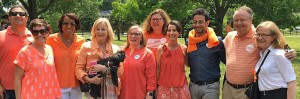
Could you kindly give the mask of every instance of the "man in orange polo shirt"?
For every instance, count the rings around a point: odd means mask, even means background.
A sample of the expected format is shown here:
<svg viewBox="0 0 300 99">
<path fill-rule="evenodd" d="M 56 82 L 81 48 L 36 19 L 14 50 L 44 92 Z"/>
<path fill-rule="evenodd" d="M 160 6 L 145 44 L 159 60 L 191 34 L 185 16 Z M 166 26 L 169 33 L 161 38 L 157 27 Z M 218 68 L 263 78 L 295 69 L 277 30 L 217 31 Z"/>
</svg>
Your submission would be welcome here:
<svg viewBox="0 0 300 99">
<path fill-rule="evenodd" d="M 224 40 L 224 44 L 226 51 L 226 75 L 227 81 L 224 83 L 223 88 L 223 94 L 222 98 L 225 99 L 248 99 L 248 98 L 245 94 L 245 92 L 250 84 L 253 80 L 253 73 L 252 71 L 258 61 L 260 57 L 259 54 L 259 50 L 257 46 L 256 39 L 254 36 L 255 32 L 255 28 L 252 24 L 253 17 L 253 13 L 252 9 L 246 6 L 242 6 L 236 11 L 235 12 L 233 16 L 234 22 L 234 27 L 237 31 L 229 32 Z M 290 59 L 295 59 L 297 55 L 295 51 L 294 51 L 287 53 L 286 57 Z"/>
<path fill-rule="evenodd" d="M 8 18 L 11 25 L 6 30 L 0 31 L 0 98 L 3 99 L 5 95 L 5 99 L 15 99 L 14 88 L 14 64 L 13 62 L 20 49 L 24 46 L 30 43 L 33 39 L 31 34 L 29 30 L 28 31 L 26 27 L 26 23 L 28 20 L 28 13 L 24 7 L 20 5 L 15 5 L 9 10 L 9 14 Z"/>
</svg>

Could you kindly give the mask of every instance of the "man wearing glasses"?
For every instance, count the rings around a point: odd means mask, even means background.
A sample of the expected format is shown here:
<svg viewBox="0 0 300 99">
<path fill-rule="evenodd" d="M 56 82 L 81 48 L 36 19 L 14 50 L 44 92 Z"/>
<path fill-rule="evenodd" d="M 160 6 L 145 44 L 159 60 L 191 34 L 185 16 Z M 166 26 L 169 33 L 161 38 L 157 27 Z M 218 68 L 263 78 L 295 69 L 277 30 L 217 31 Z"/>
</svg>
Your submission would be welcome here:
<svg viewBox="0 0 300 99">
<path fill-rule="evenodd" d="M 254 14 L 252 9 L 246 6 L 243 6 L 236 10 L 233 16 L 234 22 L 234 27 L 237 31 L 229 32 L 224 40 L 224 43 L 226 51 L 226 76 L 226 81 L 223 86 L 223 94 L 222 99 L 249 99 L 245 94 L 245 92 L 250 85 L 251 82 L 253 82 L 253 70 L 260 57 L 259 54 L 260 49 L 258 48 L 255 36 L 255 28 L 252 24 L 253 18 L 253 14 Z M 294 60 L 297 56 L 296 51 L 289 51 L 291 52 L 287 52 L 285 56 L 291 60 Z M 262 35 L 256 34 L 257 37 L 261 37 L 263 38 L 271 35 Z"/>
<path fill-rule="evenodd" d="M 8 18 L 11 25 L 6 30 L 0 31 L 0 99 L 15 99 L 14 84 L 14 66 L 13 62 L 20 49 L 24 46 L 28 44 L 33 40 L 32 36 L 30 32 L 26 27 L 26 23 L 28 20 L 28 13 L 24 7 L 20 5 L 15 5 L 9 10 L 9 14 Z"/>
</svg>

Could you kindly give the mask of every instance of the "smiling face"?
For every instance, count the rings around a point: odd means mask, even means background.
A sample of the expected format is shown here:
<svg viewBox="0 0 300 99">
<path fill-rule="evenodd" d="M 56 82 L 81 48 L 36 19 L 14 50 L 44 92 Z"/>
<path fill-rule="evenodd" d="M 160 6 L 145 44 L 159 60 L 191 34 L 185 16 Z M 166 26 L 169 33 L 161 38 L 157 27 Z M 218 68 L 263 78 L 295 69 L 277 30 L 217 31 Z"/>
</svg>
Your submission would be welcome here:
<svg viewBox="0 0 300 99">
<path fill-rule="evenodd" d="M 25 14 L 23 13 L 27 13 L 21 8 L 15 8 L 11 9 L 11 12 L 9 13 L 9 17 L 8 18 L 11 25 L 12 26 L 23 26 L 25 27 L 26 25 L 27 20 L 28 22 L 28 17 L 23 15 Z"/>
<path fill-rule="evenodd" d="M 261 27 L 257 29 L 256 32 L 256 39 L 258 47 L 263 50 L 267 49 L 273 42 L 275 38 L 273 33 L 271 33 L 270 29 L 269 29 L 265 27 Z"/>
<path fill-rule="evenodd" d="M 132 46 L 137 47 L 141 45 L 142 36 L 142 32 L 141 29 L 137 28 L 134 28 L 130 30 L 128 34 L 128 41 L 131 47 Z"/>
<path fill-rule="evenodd" d="M 235 13 L 233 18 L 234 20 L 234 27 L 238 33 L 240 37 L 241 36 L 246 36 L 251 29 L 252 23 L 252 19 L 249 13 L 246 13 L 248 12 L 244 10 L 240 10 L 236 12 Z"/>
<path fill-rule="evenodd" d="M 42 45 L 46 44 L 46 40 L 49 35 L 49 34 L 48 30 L 47 32 L 44 26 L 38 25 L 33 27 L 31 32 L 32 32 L 34 38 L 34 42 L 32 42 L 38 45 Z"/>
<path fill-rule="evenodd" d="M 98 40 L 106 40 L 108 36 L 108 30 L 107 25 L 103 22 L 99 22 L 101 23 L 98 23 L 94 31 L 95 31 L 95 38 Z"/>
<path fill-rule="evenodd" d="M 75 33 L 76 26 L 75 22 L 76 21 L 72 19 L 67 16 L 65 16 L 62 23 L 62 29 L 63 33 L 66 33 L 71 34 Z"/>
<path fill-rule="evenodd" d="M 153 30 L 162 29 L 162 28 L 164 24 L 164 20 L 160 14 L 155 14 L 151 17 L 150 22 L 151 20 L 150 24 L 153 29 Z"/>
<path fill-rule="evenodd" d="M 209 20 L 207 21 L 205 21 L 205 16 L 203 15 L 195 15 L 193 18 L 193 28 L 197 35 L 195 36 L 199 35 L 203 35 L 206 31 L 206 28 L 209 24 Z"/>
<path fill-rule="evenodd" d="M 180 31 L 179 33 L 175 25 L 169 25 L 167 31 L 167 37 L 169 41 L 173 40 L 177 40 L 178 36 L 179 38 L 180 33 Z"/>
</svg>

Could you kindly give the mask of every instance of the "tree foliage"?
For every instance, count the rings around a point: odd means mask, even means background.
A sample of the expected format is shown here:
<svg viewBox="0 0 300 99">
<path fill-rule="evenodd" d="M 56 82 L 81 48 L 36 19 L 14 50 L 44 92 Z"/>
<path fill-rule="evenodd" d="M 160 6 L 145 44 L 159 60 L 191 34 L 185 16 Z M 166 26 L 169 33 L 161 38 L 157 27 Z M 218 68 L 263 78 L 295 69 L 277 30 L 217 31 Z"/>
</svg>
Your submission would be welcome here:
<svg viewBox="0 0 300 99">
<path fill-rule="evenodd" d="M 267 21 L 267 20 L 275 22 L 279 27 L 284 28 L 288 28 L 292 26 L 300 25 L 300 16 L 299 16 L 295 13 L 299 13 L 300 11 L 300 6 L 299 8 L 300 3 L 299 0 L 248 0 L 244 1 L 244 5 L 245 4 L 250 7 L 251 7 L 254 12 L 254 19 L 253 23 L 256 25 L 263 21 Z"/>
</svg>

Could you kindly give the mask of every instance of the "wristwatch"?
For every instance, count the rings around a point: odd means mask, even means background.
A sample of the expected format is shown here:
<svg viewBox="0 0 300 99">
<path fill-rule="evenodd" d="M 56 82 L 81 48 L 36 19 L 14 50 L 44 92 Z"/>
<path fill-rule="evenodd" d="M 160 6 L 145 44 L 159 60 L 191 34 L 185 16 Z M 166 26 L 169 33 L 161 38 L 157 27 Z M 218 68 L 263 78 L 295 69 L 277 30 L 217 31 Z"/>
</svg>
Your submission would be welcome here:
<svg viewBox="0 0 300 99">
<path fill-rule="evenodd" d="M 153 96 L 153 92 L 147 92 L 147 95 L 152 96 Z"/>
</svg>

